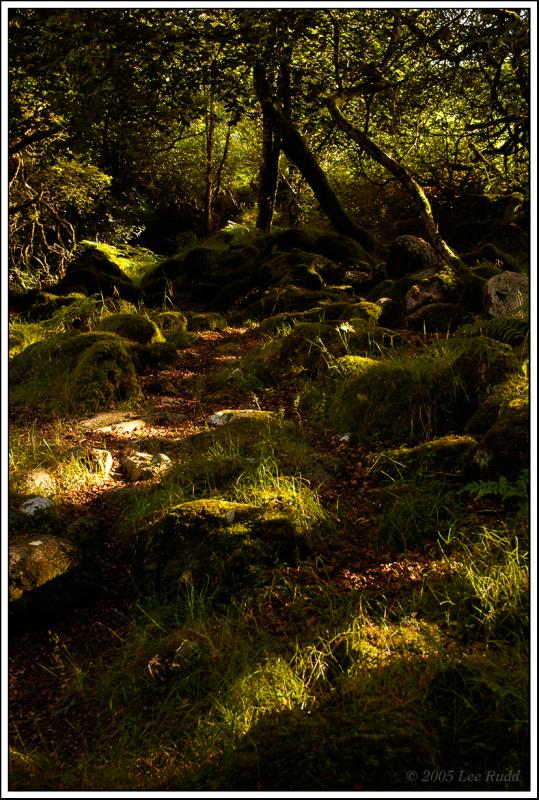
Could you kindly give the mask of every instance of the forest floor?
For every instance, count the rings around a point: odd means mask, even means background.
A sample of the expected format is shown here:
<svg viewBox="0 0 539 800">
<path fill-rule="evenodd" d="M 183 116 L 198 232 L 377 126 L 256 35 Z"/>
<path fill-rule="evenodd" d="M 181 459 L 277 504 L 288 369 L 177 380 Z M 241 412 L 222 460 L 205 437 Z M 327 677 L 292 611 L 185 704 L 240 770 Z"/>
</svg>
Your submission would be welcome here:
<svg viewBox="0 0 539 800">
<path fill-rule="evenodd" d="M 12 633 L 9 651 L 9 698 L 10 742 L 22 761 L 13 771 L 13 788 L 50 788 L 50 763 L 54 763 L 53 774 L 72 769 L 84 751 L 92 750 L 100 713 L 81 698 L 87 690 L 72 688 L 78 674 L 84 676 L 98 652 L 101 664 L 113 663 L 120 644 L 129 636 L 133 614 L 140 610 L 140 595 L 136 581 L 122 562 L 115 536 L 106 536 L 102 557 L 103 583 L 99 596 L 91 604 L 75 609 L 65 618 Z M 97 485 L 77 487 L 61 501 L 75 516 L 97 515 L 105 531 L 114 532 L 123 508 L 125 490 L 129 488 L 120 468 L 120 458 L 125 451 L 142 448 L 152 439 L 167 453 L 181 440 L 207 428 L 207 418 L 220 409 L 253 408 L 276 412 L 293 421 L 298 415 L 290 385 L 269 386 L 256 393 L 239 389 L 208 390 L 208 377 L 256 347 L 262 337 L 255 327 L 228 327 L 223 332 L 203 331 L 192 345 L 179 351 L 174 366 L 145 372 L 141 379 L 144 399 L 136 413 L 147 422 L 143 430 L 120 434 L 83 430 L 75 423 L 62 427 L 62 447 L 89 446 L 109 449 L 114 459 L 113 471 Z M 310 595 L 330 593 L 337 607 L 363 591 L 390 607 L 399 608 L 428 575 L 452 573 L 451 560 L 441 558 L 437 542 L 414 549 L 375 545 L 366 532 L 380 525 L 381 489 L 370 480 L 369 448 L 351 444 L 332 430 L 301 420 L 302 434 L 318 451 L 340 459 L 344 468 L 337 479 L 320 484 L 316 489 L 321 506 L 330 511 L 338 531 L 338 549 L 332 537 L 306 572 L 299 567 L 287 567 L 287 581 L 307 582 Z M 264 630 L 281 641 L 297 639 L 316 617 L 318 599 L 303 604 L 298 614 L 289 600 L 275 598 L 258 609 Z M 438 633 L 434 650 L 442 648 L 446 657 L 456 652 L 484 665 L 489 646 L 483 641 L 458 642 L 449 629 Z M 152 762 L 140 768 L 144 774 L 126 788 L 184 788 L 165 775 L 173 768 Z M 55 427 L 18 417 L 17 428 L 32 427 L 32 436 L 47 440 L 59 435 Z M 480 522 L 496 511 L 491 504 L 471 503 L 470 513 L 477 512 Z M 75 788 L 98 788 L 87 774 Z M 212 788 L 215 783 L 196 780 L 194 788 Z M 263 776 L 257 788 L 273 788 Z M 496 668 L 506 663 L 503 647 Z M 436 784 L 430 769 L 427 784 Z M 124 788 L 113 781 L 110 788 Z"/>
</svg>

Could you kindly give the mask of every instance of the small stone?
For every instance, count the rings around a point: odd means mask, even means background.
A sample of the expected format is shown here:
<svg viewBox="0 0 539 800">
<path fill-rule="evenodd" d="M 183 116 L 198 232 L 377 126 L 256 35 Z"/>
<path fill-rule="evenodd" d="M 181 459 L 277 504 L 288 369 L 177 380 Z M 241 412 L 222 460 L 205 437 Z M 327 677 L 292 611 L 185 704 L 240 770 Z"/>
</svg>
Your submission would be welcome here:
<svg viewBox="0 0 539 800">
<path fill-rule="evenodd" d="M 165 472 L 172 466 L 172 462 L 170 458 L 164 454 L 155 454 L 136 452 L 125 455 L 121 458 L 121 465 L 123 469 L 127 480 L 132 482 L 151 479 Z"/>
<path fill-rule="evenodd" d="M 131 413 L 123 411 L 109 411 L 99 413 L 90 418 L 82 420 L 79 424 L 82 429 L 92 431 L 104 433 L 128 433 L 146 427 L 146 422 L 142 419 Z"/>
<path fill-rule="evenodd" d="M 49 498 L 39 497 L 32 497 L 21 504 L 20 509 L 21 512 L 29 516 L 33 516 L 38 514 L 45 513 L 53 508 L 53 502 Z"/>
</svg>

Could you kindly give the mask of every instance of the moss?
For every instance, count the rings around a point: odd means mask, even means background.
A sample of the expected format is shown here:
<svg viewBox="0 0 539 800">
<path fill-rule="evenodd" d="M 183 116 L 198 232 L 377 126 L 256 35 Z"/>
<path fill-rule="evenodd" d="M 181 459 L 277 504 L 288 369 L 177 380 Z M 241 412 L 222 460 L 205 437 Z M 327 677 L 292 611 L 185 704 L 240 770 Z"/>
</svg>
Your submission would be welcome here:
<svg viewBox="0 0 539 800">
<path fill-rule="evenodd" d="M 102 408 L 120 402 L 131 401 L 140 397 L 140 390 L 131 357 L 121 344 L 113 340 L 97 342 L 86 350 L 78 360 L 70 380 L 69 395 L 71 408 L 90 413 Z"/>
<path fill-rule="evenodd" d="M 260 579 L 260 571 L 279 563 L 296 563 L 299 551 L 305 551 L 306 541 L 291 509 L 270 503 L 262 507 L 216 499 L 193 500 L 177 506 L 139 535 L 134 545 L 144 578 L 154 581 L 160 592 L 176 591 L 183 581 L 190 580 L 198 587 L 209 587 L 213 590 L 237 591 L 252 585 Z"/>
<path fill-rule="evenodd" d="M 510 479 L 516 479 L 523 469 L 528 469 L 530 464 L 530 419 L 529 406 L 526 400 L 518 399 L 512 401 L 506 406 L 501 409 L 498 416 L 481 440 L 474 456 L 474 460 L 480 470 L 482 476 L 488 478 L 496 478 L 502 475 Z"/>
<path fill-rule="evenodd" d="M 39 544 L 33 545 L 27 541 L 22 541 L 10 547 L 9 590 L 9 598 L 10 602 L 18 600 L 28 593 L 79 565 L 80 561 L 80 554 L 77 547 L 71 542 L 49 534 L 45 534 L 39 537 Z"/>
<path fill-rule="evenodd" d="M 93 242 L 88 240 L 84 240 L 79 244 L 84 248 L 101 253 L 114 264 L 118 266 L 131 280 L 138 281 L 145 275 L 155 269 L 162 259 L 150 250 L 146 248 L 124 244 L 115 246 L 100 242 Z"/>
<path fill-rule="evenodd" d="M 39 408 L 42 412 L 55 413 L 79 413 L 96 410 L 100 404 L 132 402 L 140 397 L 140 388 L 136 379 L 133 362 L 122 340 L 115 334 L 104 332 L 92 332 L 83 334 L 67 333 L 54 335 L 44 341 L 33 344 L 12 359 L 10 367 L 11 403 L 14 409 Z"/>
<path fill-rule="evenodd" d="M 375 477 L 392 481 L 415 477 L 419 475 L 440 473 L 461 476 L 465 474 L 469 467 L 472 455 L 477 445 L 477 439 L 470 435 L 448 435 L 430 440 L 414 447 L 403 447 L 383 451 L 376 456 L 370 472 Z"/>
<path fill-rule="evenodd" d="M 410 235 L 403 235 L 398 237 L 392 244 L 388 255 L 387 264 L 387 271 L 390 278 L 398 279 L 408 274 L 431 268 L 435 268 L 439 266 L 439 258 L 431 245 L 419 237 Z"/>
<path fill-rule="evenodd" d="M 221 314 L 214 312 L 205 312 L 201 313 L 188 313 L 187 315 L 189 331 L 221 331 L 225 329 L 228 324 L 226 319 Z"/>
<path fill-rule="evenodd" d="M 68 306 L 76 305 L 85 299 L 85 295 L 77 292 L 73 292 L 63 296 L 59 296 L 44 291 L 40 291 L 35 298 L 27 315 L 29 320 L 36 321 L 47 319 L 54 315 L 58 310 Z"/>
<path fill-rule="evenodd" d="M 331 372 L 342 377 L 348 377 L 359 374 L 368 369 L 377 362 L 373 359 L 365 356 L 348 355 L 337 358 L 331 366 Z"/>
<path fill-rule="evenodd" d="M 188 323 L 187 315 L 180 311 L 169 311 L 156 314 L 154 319 L 158 327 L 167 339 L 170 333 L 184 332 L 187 331 Z"/>
<path fill-rule="evenodd" d="M 329 418 L 338 430 L 354 433 L 360 441 L 368 442 L 383 439 L 416 443 L 450 432 L 458 432 L 475 409 L 479 397 L 492 386 L 500 382 L 515 368 L 516 358 L 509 346 L 478 336 L 475 340 L 456 339 L 429 347 L 419 356 L 403 354 L 379 360 L 359 375 L 346 379 L 337 386 L 329 411 Z M 468 346 L 474 340 L 477 346 Z"/>
<path fill-rule="evenodd" d="M 165 341 L 164 337 L 155 323 L 151 320 L 139 315 L 124 313 L 122 314 L 113 314 L 104 318 L 98 326 L 98 330 L 110 331 L 124 338 L 143 344 L 151 344 Z"/>
<path fill-rule="evenodd" d="M 405 328 L 416 331 L 437 332 L 454 332 L 463 318 L 464 314 L 462 307 L 453 303 L 429 303 L 406 316 L 404 320 Z"/>
<path fill-rule="evenodd" d="M 35 323 L 30 323 L 18 321 L 14 321 L 9 324 L 8 343 L 9 359 L 17 355 L 33 343 L 41 341 L 49 335 L 45 328 Z"/>
<path fill-rule="evenodd" d="M 350 292 L 336 287 L 329 287 L 316 291 L 289 284 L 285 286 L 272 288 L 265 292 L 260 299 L 248 305 L 247 310 L 250 315 L 256 318 L 263 318 L 285 312 L 300 312 L 319 307 L 323 304 L 335 302 L 350 302 Z"/>
<path fill-rule="evenodd" d="M 346 306 L 340 316 L 340 319 L 345 320 L 362 320 L 372 327 L 375 327 L 378 323 L 382 310 L 380 306 L 372 302 L 363 300 L 358 303 L 351 303 Z"/>
</svg>

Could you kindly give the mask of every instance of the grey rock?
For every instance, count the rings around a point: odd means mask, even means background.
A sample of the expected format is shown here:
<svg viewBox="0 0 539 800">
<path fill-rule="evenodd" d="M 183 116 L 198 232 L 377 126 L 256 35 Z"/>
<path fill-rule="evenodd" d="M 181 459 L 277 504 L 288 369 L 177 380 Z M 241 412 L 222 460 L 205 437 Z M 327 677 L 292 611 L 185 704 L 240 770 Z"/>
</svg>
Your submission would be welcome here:
<svg viewBox="0 0 539 800">
<path fill-rule="evenodd" d="M 127 480 L 133 482 L 150 479 L 162 474 L 170 469 L 172 462 L 170 458 L 164 454 L 154 454 L 139 452 L 135 452 L 122 456 L 121 461 L 121 465 Z"/>
<path fill-rule="evenodd" d="M 26 494 L 38 494 L 42 496 L 47 496 L 55 494 L 56 486 L 53 478 L 45 469 L 36 468 L 23 475 L 21 481 L 21 487 Z"/>
<path fill-rule="evenodd" d="M 529 279 L 527 275 L 517 272 L 505 271 L 489 279 L 486 283 L 484 289 L 484 312 L 486 316 L 494 318 L 510 314 L 528 304 L 529 300 Z"/>
<path fill-rule="evenodd" d="M 37 496 L 35 497 L 31 497 L 21 504 L 20 511 L 27 516 L 33 516 L 45 513 L 51 511 L 54 506 L 53 501 L 49 498 Z"/>
</svg>

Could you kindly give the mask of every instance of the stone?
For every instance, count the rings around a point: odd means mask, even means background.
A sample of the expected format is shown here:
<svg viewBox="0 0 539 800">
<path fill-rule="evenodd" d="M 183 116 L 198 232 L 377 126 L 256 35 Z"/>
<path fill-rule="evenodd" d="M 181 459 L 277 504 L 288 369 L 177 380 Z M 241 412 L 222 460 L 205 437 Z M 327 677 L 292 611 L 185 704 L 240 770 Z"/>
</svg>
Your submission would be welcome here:
<svg viewBox="0 0 539 800">
<path fill-rule="evenodd" d="M 528 305 L 529 301 L 529 279 L 527 275 L 516 272 L 507 271 L 494 276 L 487 281 L 484 288 L 484 312 L 487 317 L 498 317 L 510 314 Z"/>
<path fill-rule="evenodd" d="M 87 561 L 82 551 L 75 542 L 63 537 L 50 534 L 45 534 L 33 537 L 24 536 L 9 544 L 9 613 L 10 623 L 34 624 L 56 618 L 68 612 L 74 607 L 85 603 L 94 596 L 99 587 L 99 568 L 91 561 Z"/>
<path fill-rule="evenodd" d="M 235 420 L 247 418 L 261 420 L 267 419 L 273 421 L 276 419 L 275 415 L 271 412 L 259 410 L 247 409 L 237 409 L 233 410 L 221 410 L 209 416 L 205 422 L 212 427 L 219 427 L 230 423 Z"/>
<path fill-rule="evenodd" d="M 169 470 L 172 465 L 171 459 L 164 454 L 154 454 L 139 452 L 134 452 L 121 457 L 120 462 L 126 478 L 129 482 L 133 482 L 150 479 L 160 475 Z"/>
<path fill-rule="evenodd" d="M 386 265 L 388 276 L 393 279 L 397 279 L 420 270 L 426 270 L 440 265 L 440 261 L 433 247 L 419 236 L 403 235 L 396 238 L 392 244 L 389 252 Z"/>
<path fill-rule="evenodd" d="M 79 425 L 82 430 L 104 433 L 114 433 L 116 434 L 129 433 L 146 427 L 146 422 L 135 414 L 131 412 L 119 411 L 105 411 L 80 421 Z"/>
<path fill-rule="evenodd" d="M 54 505 L 50 498 L 35 496 L 37 497 L 31 497 L 21 504 L 20 511 L 27 516 L 33 516 L 51 511 Z"/>
<path fill-rule="evenodd" d="M 45 469 L 36 468 L 23 475 L 20 482 L 22 491 L 27 494 L 45 496 L 54 495 L 56 488 L 54 479 Z"/>
</svg>

